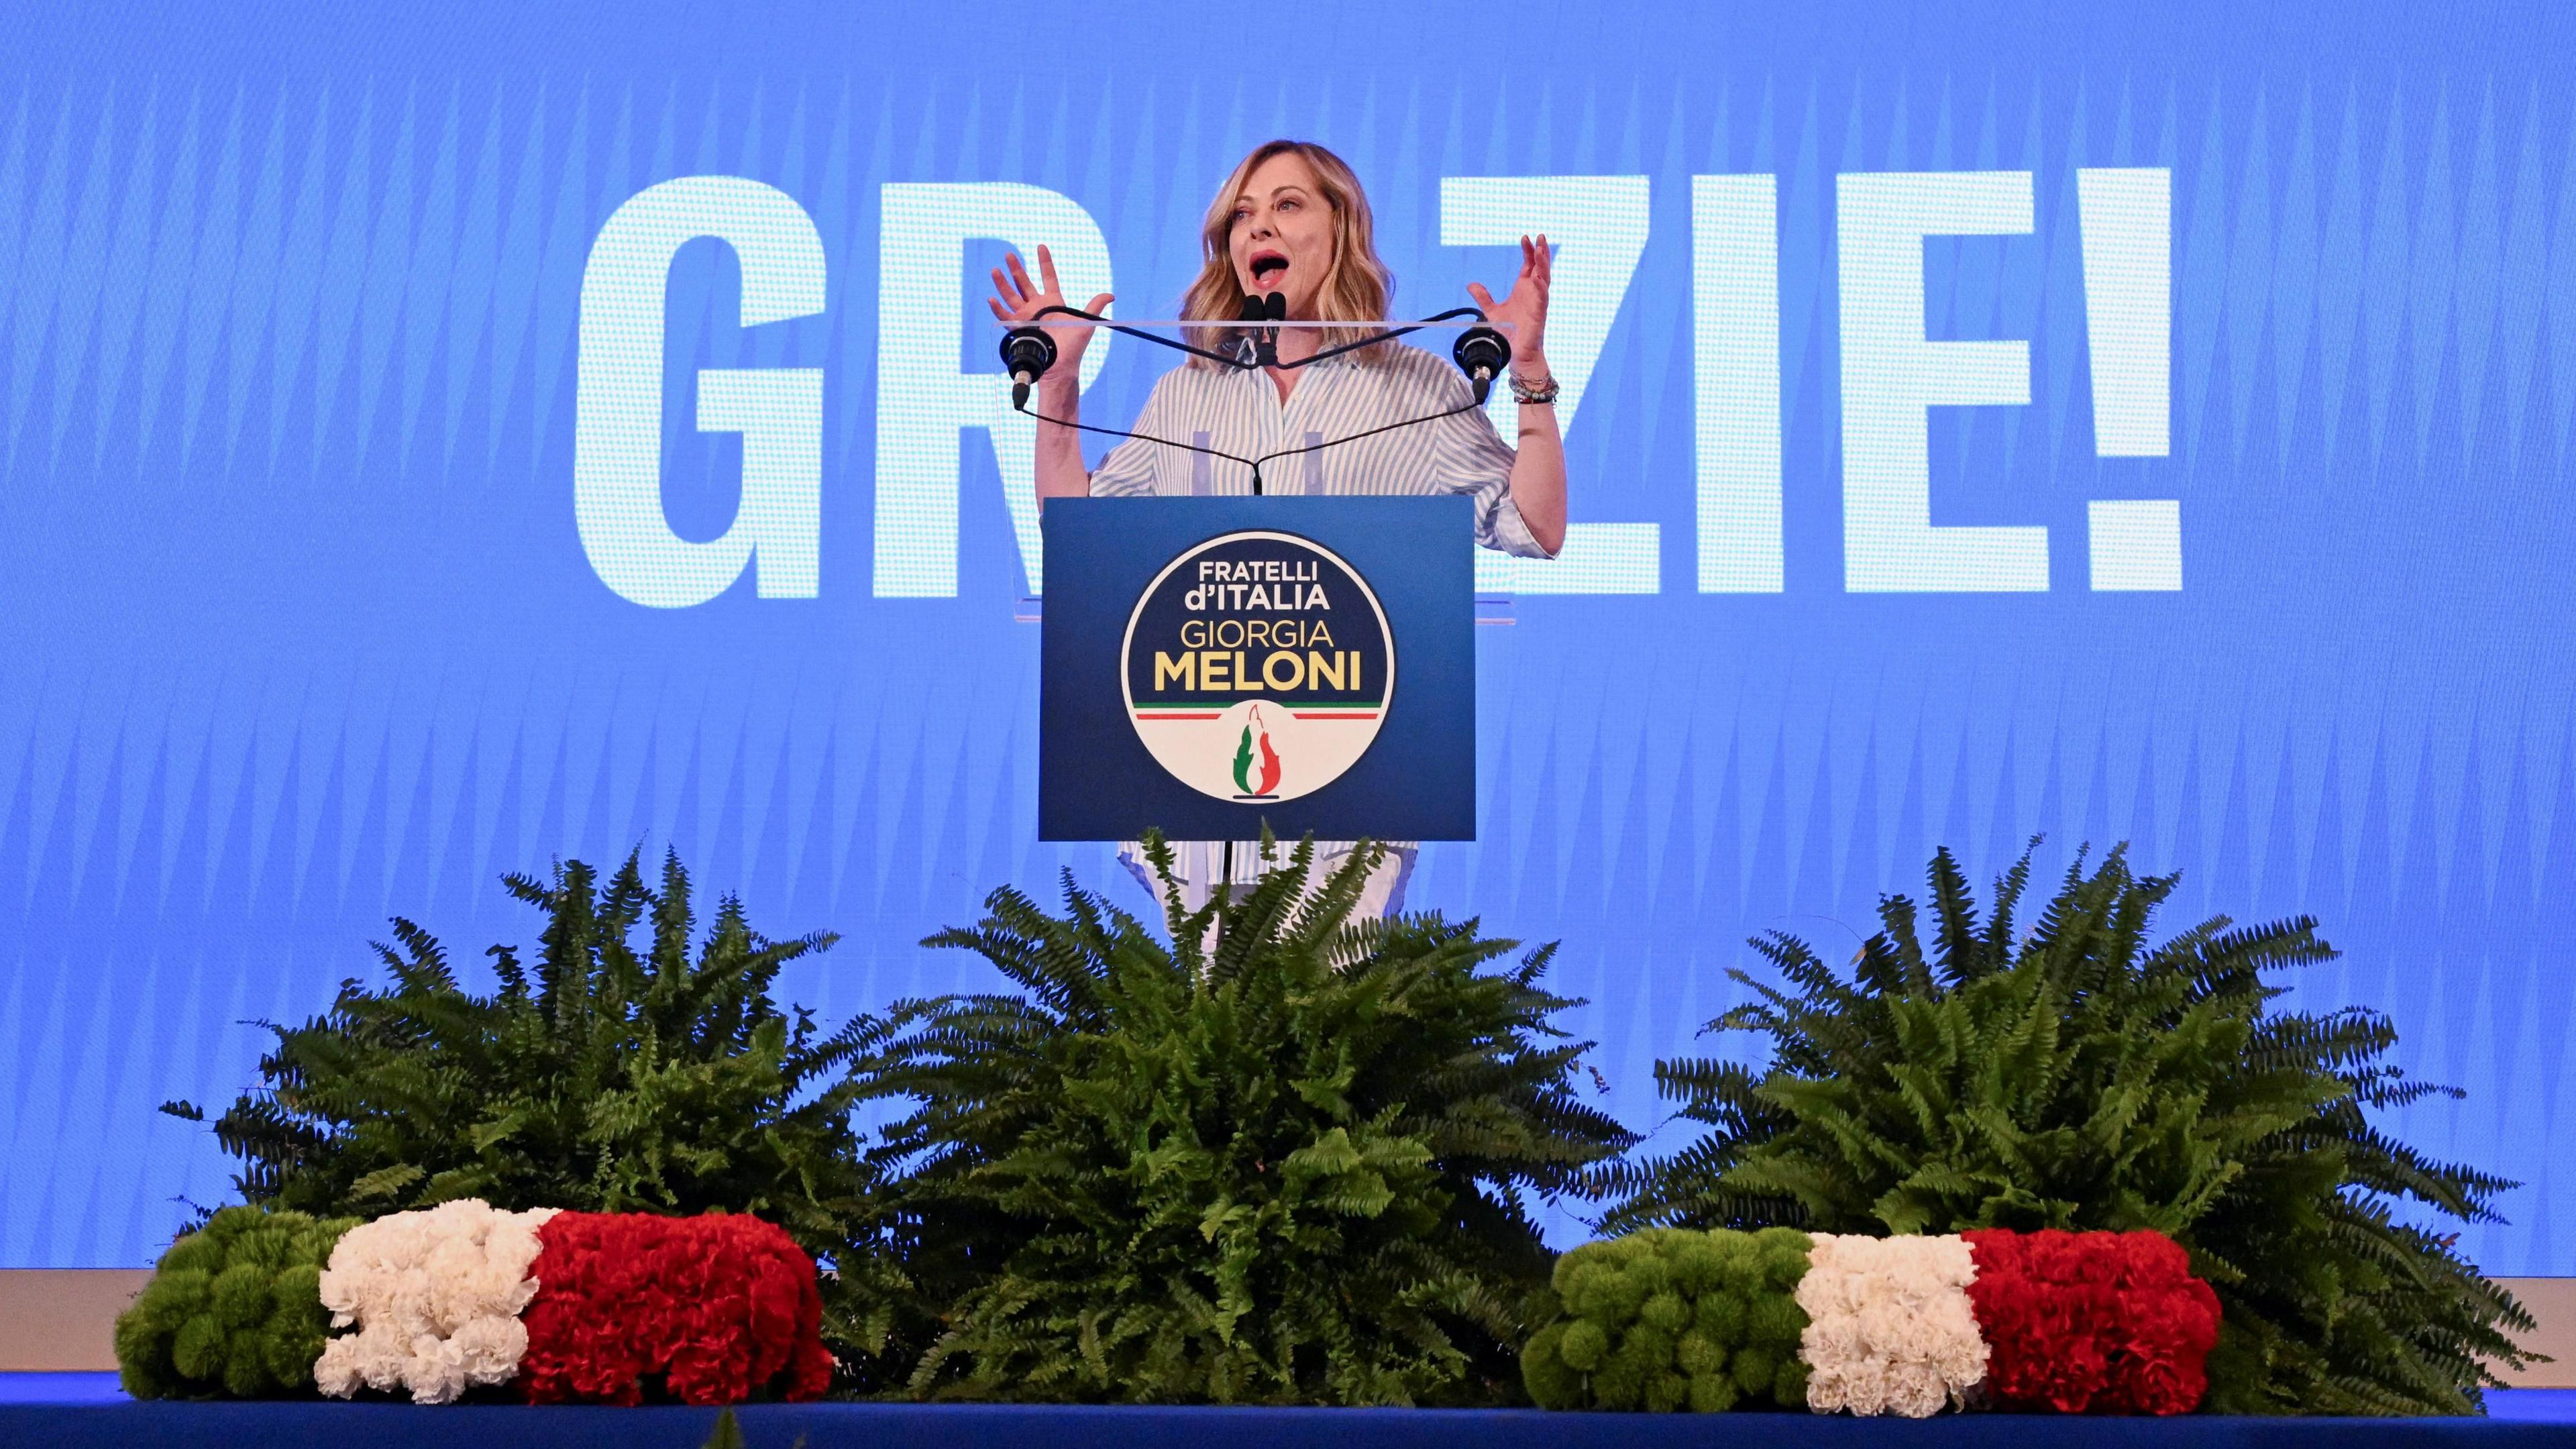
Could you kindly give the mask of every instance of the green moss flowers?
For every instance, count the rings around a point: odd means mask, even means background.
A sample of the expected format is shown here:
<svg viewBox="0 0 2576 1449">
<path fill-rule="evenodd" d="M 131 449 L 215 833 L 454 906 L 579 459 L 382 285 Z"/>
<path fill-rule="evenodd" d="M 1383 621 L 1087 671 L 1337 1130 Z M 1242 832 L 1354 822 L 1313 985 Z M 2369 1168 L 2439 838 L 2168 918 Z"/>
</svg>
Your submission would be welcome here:
<svg viewBox="0 0 2576 1449">
<path fill-rule="evenodd" d="M 183 1236 L 165 1253 L 145 1289 L 117 1321 L 114 1340 L 124 1389 L 137 1399 L 176 1397 L 269 1397 L 311 1392 L 313 1366 L 327 1335 L 328 1320 L 317 1293 L 320 1274 L 340 1236 L 357 1222 L 351 1218 L 316 1219 L 303 1213 L 236 1206 L 216 1212 L 202 1229 Z"/>
<path fill-rule="evenodd" d="M 1740 1407 L 1804 1407 L 1806 1370 L 1798 1351 L 1807 1320 L 1793 1293 L 1808 1267 L 1809 1238 L 1789 1228 L 1756 1231 L 1653 1229 L 1579 1247 L 1559 1258 L 1551 1281 L 1560 1314 L 1533 1336 L 1522 1354 L 1523 1378 L 1534 1402 L 1545 1408 L 1717 1412 Z"/>
</svg>

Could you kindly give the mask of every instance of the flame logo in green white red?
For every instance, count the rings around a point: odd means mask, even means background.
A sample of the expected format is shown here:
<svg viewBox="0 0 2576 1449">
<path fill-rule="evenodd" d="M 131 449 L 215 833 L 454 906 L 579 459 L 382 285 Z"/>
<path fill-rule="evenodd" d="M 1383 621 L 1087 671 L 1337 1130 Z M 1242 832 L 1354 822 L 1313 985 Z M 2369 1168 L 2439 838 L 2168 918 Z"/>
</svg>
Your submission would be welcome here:
<svg viewBox="0 0 2576 1449">
<path fill-rule="evenodd" d="M 1273 791 L 1281 777 L 1281 762 L 1274 748 L 1265 722 L 1257 705 L 1251 719 L 1243 729 L 1233 763 L 1233 777 L 1240 791 L 1246 795 L 1265 796 Z"/>
</svg>

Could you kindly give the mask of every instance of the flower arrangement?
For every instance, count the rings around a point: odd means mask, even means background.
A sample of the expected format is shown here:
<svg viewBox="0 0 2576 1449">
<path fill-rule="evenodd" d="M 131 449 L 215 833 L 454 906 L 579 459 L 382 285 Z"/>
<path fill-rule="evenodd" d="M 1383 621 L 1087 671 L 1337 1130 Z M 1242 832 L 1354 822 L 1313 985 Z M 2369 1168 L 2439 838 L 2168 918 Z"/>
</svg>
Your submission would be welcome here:
<svg viewBox="0 0 2576 1449">
<path fill-rule="evenodd" d="M 1876 1237 L 1761 1231 L 1650 1229 L 1576 1248 L 1557 1260 L 1550 1320 L 1529 1341 L 1522 1358 L 1525 1387 L 1541 1408 L 1716 1411 L 1776 1404 L 1820 1411 L 1925 1418 L 1947 1407 L 2170 1415 L 2197 1407 L 2207 1388 L 2205 1361 L 2218 1336 L 2218 1300 L 2177 1244 L 2160 1234 L 1981 1231 L 1965 1235 Z"/>
<path fill-rule="evenodd" d="M 1918 1419 L 1963 1402 L 1966 1391 L 1983 1377 L 1990 1354 L 1966 1292 L 1977 1268 L 1966 1241 L 1951 1235 L 1878 1238 L 1817 1233 L 1812 1239 L 1809 1272 L 1796 1285 L 1797 1302 L 1809 1318 L 1801 1348 L 1811 1370 L 1807 1385 L 1808 1406 L 1823 1413 L 1846 1409 L 1861 1416 L 1891 1413 Z"/>
<path fill-rule="evenodd" d="M 143 1291 L 115 1323 L 114 1342 L 123 1388 L 136 1399 L 193 1396 L 263 1397 L 309 1391 L 328 1326 L 317 1288 L 323 1264 L 354 1219 L 317 1219 L 302 1213 L 235 1205 L 216 1212 L 199 1230 L 182 1235 L 163 1256 Z"/>
<path fill-rule="evenodd" d="M 140 1399 L 186 1395 L 250 1397 L 319 1392 L 337 1398 L 406 1391 L 417 1405 L 451 1404 L 473 1390 L 510 1385 L 529 1402 L 641 1402 L 649 1380 L 690 1405 L 737 1404 L 765 1391 L 790 1399 L 818 1399 L 829 1386 L 835 1362 L 821 1340 L 822 1301 L 815 1263 L 781 1227 L 744 1215 L 690 1217 L 503 1210 L 466 1198 L 362 1223 L 245 1206 L 225 1209 L 175 1244 L 117 1329 L 116 1346 L 126 1389 Z"/>
<path fill-rule="evenodd" d="M 2220 1305 L 2210 1285 L 2192 1275 L 2186 1251 L 2163 1234 L 1975 1231 L 1963 1235 L 1975 1258 L 1974 1280 L 1965 1289 L 1991 1356 L 1986 1386 L 1999 1407 L 2078 1413 L 2180 1414 L 2195 1408 L 2207 1389 L 2206 1357 L 2219 1339 Z"/>
<path fill-rule="evenodd" d="M 1808 1384 L 1798 1345 L 1807 1320 L 1791 1290 L 1808 1272 L 1807 1237 L 1792 1230 L 1774 1228 L 1757 1233 L 1655 1229 L 1575 1248 L 1557 1261 L 1550 1284 L 1563 1314 L 1534 1335 L 1522 1354 L 1524 1381 L 1536 1403 L 1546 1408 L 1722 1411 L 1737 1407 L 1797 1406 L 1805 1401 Z"/>
<path fill-rule="evenodd" d="M 587 1401 L 632 1405 L 641 1401 L 646 1375 L 661 1375 L 670 1395 L 699 1406 L 740 1403 L 767 1387 L 789 1400 L 819 1399 L 829 1386 L 834 1362 L 820 1338 L 821 1305 L 815 1264 L 780 1228 L 752 1217 L 720 1214 L 680 1219 L 624 1214 L 562 1213 L 543 1225 L 538 1287 L 526 1313 L 527 1354 L 520 1367 L 522 1392 L 531 1403 Z"/>
<path fill-rule="evenodd" d="M 358 1329 L 331 1339 L 311 1368 L 316 1385 L 328 1396 L 351 1398 L 361 1387 L 383 1392 L 406 1388 L 419 1404 L 452 1403 L 468 1389 L 510 1382 L 529 1343 L 519 1316 L 537 1291 L 538 1230 L 556 1211 L 507 1212 L 470 1198 L 424 1210 L 396 1213 L 352 1229 L 340 1239 L 316 1288 L 335 1328 Z"/>
</svg>

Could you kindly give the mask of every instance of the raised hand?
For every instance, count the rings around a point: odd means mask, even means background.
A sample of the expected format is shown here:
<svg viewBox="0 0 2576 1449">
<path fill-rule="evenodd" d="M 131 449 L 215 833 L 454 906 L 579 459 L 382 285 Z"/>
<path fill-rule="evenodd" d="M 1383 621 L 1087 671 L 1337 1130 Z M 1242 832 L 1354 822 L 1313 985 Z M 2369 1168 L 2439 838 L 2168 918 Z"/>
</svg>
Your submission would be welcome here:
<svg viewBox="0 0 2576 1449">
<path fill-rule="evenodd" d="M 987 301 L 997 319 L 1010 326 L 1033 321 L 1045 307 L 1066 305 L 1056 270 L 1047 247 L 1038 247 L 1039 281 L 1034 283 L 1016 252 L 1006 256 L 1007 273 L 1000 267 L 991 272 L 996 294 Z M 1059 359 L 1047 377 L 1060 386 L 1071 386 L 1079 376 L 1079 364 L 1094 328 L 1092 324 L 1058 314 L 1037 322 L 1054 338 L 1059 350 Z M 1095 295 L 1083 310 L 1098 314 L 1115 299 L 1112 293 Z"/>
<path fill-rule="evenodd" d="M 1543 340 L 1552 270 L 1552 252 L 1544 235 L 1521 238 L 1523 262 L 1509 295 L 1498 303 L 1484 286 L 1470 282 L 1468 291 L 1491 323 L 1511 325 L 1505 332 L 1513 353 L 1511 371 L 1525 380 L 1535 382 L 1547 377 Z"/>
</svg>

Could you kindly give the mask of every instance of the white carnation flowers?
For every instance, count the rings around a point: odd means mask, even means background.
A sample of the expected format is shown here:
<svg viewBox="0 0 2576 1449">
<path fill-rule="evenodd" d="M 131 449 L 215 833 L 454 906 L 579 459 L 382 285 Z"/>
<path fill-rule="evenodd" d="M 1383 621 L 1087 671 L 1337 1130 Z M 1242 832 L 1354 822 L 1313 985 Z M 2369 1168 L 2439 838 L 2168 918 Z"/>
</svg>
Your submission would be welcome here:
<svg viewBox="0 0 2576 1449">
<path fill-rule="evenodd" d="M 1796 1300 L 1811 1320 L 1802 1335 L 1801 1355 L 1811 1367 L 1806 1397 L 1811 1410 L 1927 1417 L 1957 1402 L 1984 1377 L 1989 1355 L 1966 1290 L 1977 1272 L 1969 1243 L 1956 1235 L 1877 1238 L 1854 1235 L 1813 1234 L 1809 1270 L 1796 1287 Z"/>
<path fill-rule="evenodd" d="M 336 1329 L 358 1330 L 332 1338 L 315 1364 L 315 1381 L 324 1394 L 349 1399 L 362 1387 L 379 1391 L 407 1389 L 419 1405 L 452 1403 L 470 1387 L 502 1384 L 514 1377 L 529 1341 L 520 1317 L 540 1286 L 530 1271 L 541 1249 L 537 1231 L 557 1210 L 503 1211 L 469 1198 L 425 1210 L 394 1214 L 354 1228 L 339 1240 L 320 1279 L 320 1298 Z"/>
</svg>

